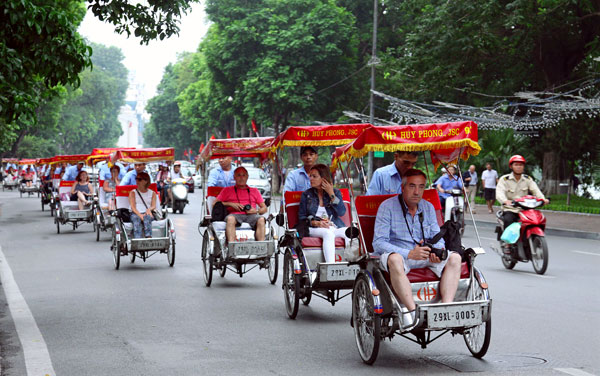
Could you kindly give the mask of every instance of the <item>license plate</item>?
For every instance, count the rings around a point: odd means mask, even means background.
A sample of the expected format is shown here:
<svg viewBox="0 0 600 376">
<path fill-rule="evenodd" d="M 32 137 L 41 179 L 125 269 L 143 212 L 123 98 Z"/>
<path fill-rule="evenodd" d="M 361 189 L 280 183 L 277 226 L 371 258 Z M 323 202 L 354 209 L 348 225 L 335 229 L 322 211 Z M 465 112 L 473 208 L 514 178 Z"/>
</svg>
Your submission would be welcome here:
<svg viewBox="0 0 600 376">
<path fill-rule="evenodd" d="M 68 212 L 68 218 L 79 219 L 83 219 L 88 217 L 88 212 L 86 211 L 72 211 Z"/>
<path fill-rule="evenodd" d="M 231 243 L 232 249 L 232 255 L 237 256 L 264 256 L 268 255 L 268 247 L 269 245 L 265 242 L 255 242 L 250 241 L 246 242 L 239 242 Z"/>
<path fill-rule="evenodd" d="M 321 278 L 321 280 L 326 281 L 335 281 L 354 280 L 358 274 L 360 270 L 359 265 L 350 265 L 342 264 L 340 265 L 327 265 L 326 271 L 326 278 Z"/>
<path fill-rule="evenodd" d="M 143 240 L 133 240 L 132 243 L 132 249 L 135 250 L 161 250 L 165 248 L 166 248 L 165 241 L 166 240 L 160 239 L 145 239 Z"/>
<path fill-rule="evenodd" d="M 480 306 L 476 305 L 470 305 L 466 306 L 451 306 L 429 307 L 427 318 L 429 328 L 442 328 L 465 327 L 478 325 L 482 323 L 482 315 Z"/>
</svg>

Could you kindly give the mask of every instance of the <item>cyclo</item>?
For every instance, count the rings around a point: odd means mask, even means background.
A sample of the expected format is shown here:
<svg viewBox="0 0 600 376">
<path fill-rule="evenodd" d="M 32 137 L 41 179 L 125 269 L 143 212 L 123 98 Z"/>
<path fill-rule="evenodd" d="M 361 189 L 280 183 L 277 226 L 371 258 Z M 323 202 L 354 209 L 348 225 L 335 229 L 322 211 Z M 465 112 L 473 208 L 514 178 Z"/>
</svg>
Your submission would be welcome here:
<svg viewBox="0 0 600 376">
<path fill-rule="evenodd" d="M 52 185 L 52 181 L 48 182 L 49 183 L 44 182 L 43 176 L 39 177 L 40 182 L 40 186 L 39 188 L 41 200 L 41 207 L 44 212 L 46 204 L 50 209 L 50 213 L 53 217 L 55 202 Z M 44 166 L 49 169 L 52 158 L 38 158 L 36 161 L 36 167 Z M 49 177 L 52 179 L 52 176 Z"/>
<path fill-rule="evenodd" d="M 82 223 L 92 223 L 93 219 L 93 212 L 92 205 L 87 205 L 83 210 L 79 210 L 78 201 L 70 201 L 71 187 L 77 182 L 73 181 L 57 180 L 53 179 L 53 185 L 57 182 L 58 189 L 55 187 L 57 194 L 55 198 L 56 205 L 54 221 L 56 225 L 58 235 L 60 232 L 60 226 L 71 222 L 74 231 Z M 65 163 L 72 164 L 83 162 L 87 159 L 88 154 L 82 154 L 78 155 L 61 155 L 53 157 L 50 163 L 52 165 Z"/>
<path fill-rule="evenodd" d="M 265 220 L 265 241 L 254 240 L 254 231 L 246 222 L 236 229 L 236 240 L 227 244 L 225 234 L 226 222 L 213 220 L 212 211 L 216 198 L 221 191 L 223 187 L 207 187 L 207 184 L 203 184 L 203 194 L 202 217 L 197 229 L 202 237 L 202 258 L 204 273 L 204 279 L 206 286 L 210 286 L 212 282 L 213 270 L 217 270 L 220 276 L 224 277 L 228 269 L 242 277 L 246 273 L 255 268 L 267 269 L 270 283 L 275 285 L 278 274 L 278 255 L 276 251 L 276 236 L 271 225 L 273 216 L 269 215 Z M 210 139 L 200 154 L 200 159 L 203 163 L 202 170 L 204 183 L 208 181 L 208 166 L 211 159 L 225 157 L 258 158 L 261 163 L 267 160 L 273 137 L 258 137 L 256 138 L 217 139 Z M 269 207 L 271 202 L 264 202 Z"/>
<path fill-rule="evenodd" d="M 2 186 L 4 192 L 7 189 L 12 191 L 14 189 L 18 189 L 20 178 L 17 176 L 14 180 L 12 176 L 7 174 L 7 173 L 9 169 L 8 167 L 12 165 L 16 165 L 17 164 L 19 160 L 16 158 L 5 158 L 3 159 L 2 160 L 2 164 L 6 163 L 6 171 L 5 169 L 6 174 L 5 174 Z"/>
<path fill-rule="evenodd" d="M 301 299 L 304 305 L 309 305 L 313 295 L 327 301 L 333 305 L 337 302 L 350 294 L 355 277 L 359 271 L 359 265 L 347 261 L 344 255 L 345 248 L 350 247 L 342 238 L 335 238 L 335 254 L 336 262 L 332 263 L 325 262 L 322 247 L 323 242 L 321 238 L 313 237 L 300 237 L 296 229 L 302 191 L 292 191 L 284 193 L 284 201 L 277 217 L 277 224 L 285 229 L 284 233 L 279 242 L 279 250 L 283 249 L 284 256 L 283 265 L 283 281 L 282 285 L 287 313 L 291 319 L 295 319 L 299 309 L 299 303 Z M 353 140 L 371 125 L 368 124 L 336 125 L 310 126 L 294 126 L 288 128 L 276 138 L 273 144 L 273 151 L 280 151 L 287 147 L 298 146 L 320 146 L 343 145 Z M 347 212 L 340 218 L 346 226 L 351 226 L 352 206 L 349 189 L 340 189 Z M 280 153 L 276 153 L 277 165 L 281 167 L 280 159 Z"/>
<path fill-rule="evenodd" d="M 36 173 L 36 176 L 33 181 L 31 186 L 28 186 L 23 182 L 21 177 L 19 177 L 19 182 L 18 189 L 20 193 L 21 198 L 25 192 L 29 197 L 33 194 L 37 193 L 38 197 L 40 196 L 39 187 L 39 178 Z M 20 170 L 28 166 L 35 170 L 35 166 L 38 159 L 22 159 L 17 162 Z"/>
<path fill-rule="evenodd" d="M 479 247 L 463 249 L 463 257 L 460 278 L 454 302 L 450 303 L 440 303 L 439 278 L 428 268 L 412 270 L 406 275 L 411 283 L 413 297 L 416 304 L 415 321 L 410 325 L 403 325 L 403 308 L 392 289 L 389 274 L 380 267 L 378 256 L 372 255 L 375 220 L 379 206 L 385 200 L 396 195 L 377 196 L 358 196 L 355 200 L 361 249 L 360 270 L 354 282 L 351 323 L 360 355 L 364 363 L 371 364 L 377 359 L 381 339 L 390 338 L 399 335 L 418 344 L 423 348 L 446 333 L 462 335 L 469 350 L 475 357 L 480 358 L 487 353 L 491 336 L 491 301 L 486 280 L 481 272 L 474 264 L 476 256 L 484 253 L 478 234 Z M 480 148 L 477 142 L 477 125 L 473 122 L 460 122 L 455 123 L 374 127 L 366 130 L 353 142 L 335 151 L 332 166 L 336 167 L 340 161 L 348 161 L 347 170 L 352 159 L 361 171 L 360 158 L 370 151 L 429 151 L 435 167 L 442 163 L 450 163 L 479 153 Z M 441 206 L 435 189 L 425 190 L 423 198 L 431 202 L 436 210 L 438 224 L 442 224 Z"/>
<path fill-rule="evenodd" d="M 116 220 L 115 218 L 109 210 L 109 203 L 106 198 L 106 193 L 103 188 L 104 182 L 99 170 L 98 174 L 97 185 L 94 190 L 97 192 L 96 198 L 93 202 L 93 209 L 94 213 L 93 222 L 96 237 L 96 241 L 100 241 L 100 232 L 106 232 L 111 231 L 115 224 Z M 110 158 L 111 154 L 119 150 L 132 150 L 132 148 L 95 148 L 86 160 L 86 163 L 93 168 L 98 163 L 104 161 L 108 162 Z"/>
<path fill-rule="evenodd" d="M 176 237 L 174 224 L 167 216 L 167 211 L 155 212 L 152 224 L 152 238 L 133 238 L 133 225 L 130 220 L 130 215 L 135 215 L 130 212 L 129 193 L 136 188 L 136 185 L 116 186 L 116 211 L 112 213 L 115 223 L 112 228 L 112 239 L 111 248 L 115 269 L 120 269 L 120 256 L 129 256 L 130 262 L 134 263 L 137 257 L 145 261 L 150 257 L 158 253 L 167 255 L 167 260 L 170 267 L 174 266 L 175 258 L 175 249 Z M 146 163 L 173 160 L 174 156 L 174 148 L 146 148 L 144 149 L 121 149 L 112 153 L 110 159 L 113 164 L 119 161 L 130 163 Z M 149 188 L 155 192 L 157 191 L 156 183 L 152 183 Z"/>
</svg>

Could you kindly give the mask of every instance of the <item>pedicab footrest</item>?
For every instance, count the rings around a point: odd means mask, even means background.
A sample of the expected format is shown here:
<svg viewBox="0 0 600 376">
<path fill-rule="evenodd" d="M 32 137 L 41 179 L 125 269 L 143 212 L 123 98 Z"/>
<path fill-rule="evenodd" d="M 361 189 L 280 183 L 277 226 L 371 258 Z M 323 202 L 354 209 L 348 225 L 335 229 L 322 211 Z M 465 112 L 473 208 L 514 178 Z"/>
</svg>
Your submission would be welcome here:
<svg viewBox="0 0 600 376">
<path fill-rule="evenodd" d="M 169 238 L 165 237 L 166 238 L 151 238 L 135 239 L 131 239 L 131 244 L 130 251 L 138 251 L 159 250 L 163 250 L 168 248 L 169 244 Z"/>
<path fill-rule="evenodd" d="M 335 263 L 318 263 L 319 277 L 319 281 L 323 282 L 354 281 L 360 270 L 360 266 L 357 264 L 350 265 L 348 262 L 339 262 Z"/>
<path fill-rule="evenodd" d="M 230 242 L 228 245 L 228 254 L 230 258 L 257 258 L 271 256 L 274 251 L 274 246 L 272 241 L 244 241 L 240 242 Z"/>
<path fill-rule="evenodd" d="M 489 314 L 490 304 L 490 300 L 480 300 L 475 301 L 448 303 L 444 303 L 424 305 L 419 305 L 419 315 L 426 329 L 439 329 L 462 328 L 474 327 L 483 323 Z"/>
</svg>

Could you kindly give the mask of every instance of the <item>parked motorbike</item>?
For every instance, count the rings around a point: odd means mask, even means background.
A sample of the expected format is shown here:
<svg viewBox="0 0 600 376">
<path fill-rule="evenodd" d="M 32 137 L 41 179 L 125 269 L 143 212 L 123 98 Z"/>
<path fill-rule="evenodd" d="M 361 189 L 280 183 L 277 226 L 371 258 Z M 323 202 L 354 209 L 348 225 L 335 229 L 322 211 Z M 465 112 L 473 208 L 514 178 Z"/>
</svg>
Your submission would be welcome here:
<svg viewBox="0 0 600 376">
<path fill-rule="evenodd" d="M 534 269 L 537 274 L 544 274 L 547 268 L 549 255 L 547 243 L 545 239 L 545 232 L 546 217 L 537 209 L 544 205 L 544 200 L 536 197 L 528 195 L 512 201 L 512 205 L 522 209 L 519 213 L 519 220 L 521 226 L 518 240 L 513 244 L 509 244 L 500 239 L 505 229 L 502 217 L 503 212 L 499 210 L 496 214 L 498 218 L 498 224 L 496 228 L 497 238 L 500 244 L 500 253 L 503 265 L 507 269 L 513 269 L 517 262 L 526 262 L 531 261 Z"/>
<path fill-rule="evenodd" d="M 190 203 L 187 198 L 188 196 L 188 187 L 184 178 L 178 178 L 172 180 L 171 190 L 172 190 L 173 201 L 172 205 L 173 213 L 177 213 L 178 210 L 182 215 L 186 204 Z"/>
<path fill-rule="evenodd" d="M 451 196 L 447 197 L 445 203 L 444 222 L 449 221 L 455 222 L 460 224 L 460 231 L 461 237 L 464 233 L 465 228 L 464 211 L 464 200 L 463 193 L 461 189 L 451 189 Z"/>
</svg>

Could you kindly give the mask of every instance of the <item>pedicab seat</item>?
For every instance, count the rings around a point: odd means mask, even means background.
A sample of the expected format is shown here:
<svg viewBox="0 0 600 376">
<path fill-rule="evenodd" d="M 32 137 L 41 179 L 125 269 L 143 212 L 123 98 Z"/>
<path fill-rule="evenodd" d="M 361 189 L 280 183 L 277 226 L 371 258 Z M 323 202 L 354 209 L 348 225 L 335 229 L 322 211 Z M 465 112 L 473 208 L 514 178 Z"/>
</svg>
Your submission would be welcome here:
<svg viewBox="0 0 600 376">
<path fill-rule="evenodd" d="M 137 187 L 136 185 L 128 185 L 124 186 L 116 186 L 116 203 L 117 209 L 130 209 L 129 200 L 129 193 Z M 167 236 L 166 231 L 167 223 L 168 219 L 164 219 L 160 220 L 152 220 L 152 236 L 155 238 L 162 238 Z M 129 237 L 133 239 L 133 225 L 131 222 L 127 222 L 123 221 L 123 227 L 127 232 Z M 153 183 L 148 187 L 155 192 L 157 191 L 156 183 Z M 132 217 L 135 214 L 131 213 Z"/>
<path fill-rule="evenodd" d="M 295 228 L 298 222 L 298 218 L 300 199 L 303 191 L 289 191 L 285 193 L 285 209 L 287 214 L 288 228 Z M 322 249 L 322 238 L 316 237 L 303 237 L 301 242 L 303 249 Z M 340 189 L 344 203 L 346 207 L 346 213 L 341 218 L 346 226 L 350 226 L 350 197 L 348 189 Z M 345 242 L 343 238 L 335 238 L 335 248 L 345 248 Z"/>
<path fill-rule="evenodd" d="M 369 253 L 373 253 L 373 245 L 372 247 L 374 232 L 376 215 L 380 204 L 387 199 L 398 195 L 374 195 L 370 196 L 357 196 L 355 202 L 362 235 L 363 236 L 366 248 Z M 407 276 L 411 283 L 426 282 L 433 282 L 441 280 L 428 268 L 411 269 Z M 440 227 L 443 223 L 441 212 L 441 205 L 436 190 L 432 189 L 427 189 L 422 197 L 433 204 Z M 463 262 L 461 268 L 461 274 L 460 278 L 469 278 L 469 271 L 467 263 Z M 384 276 L 387 282 L 390 284 L 389 273 L 382 270 Z M 379 256 L 371 256 L 375 259 Z"/>
</svg>

